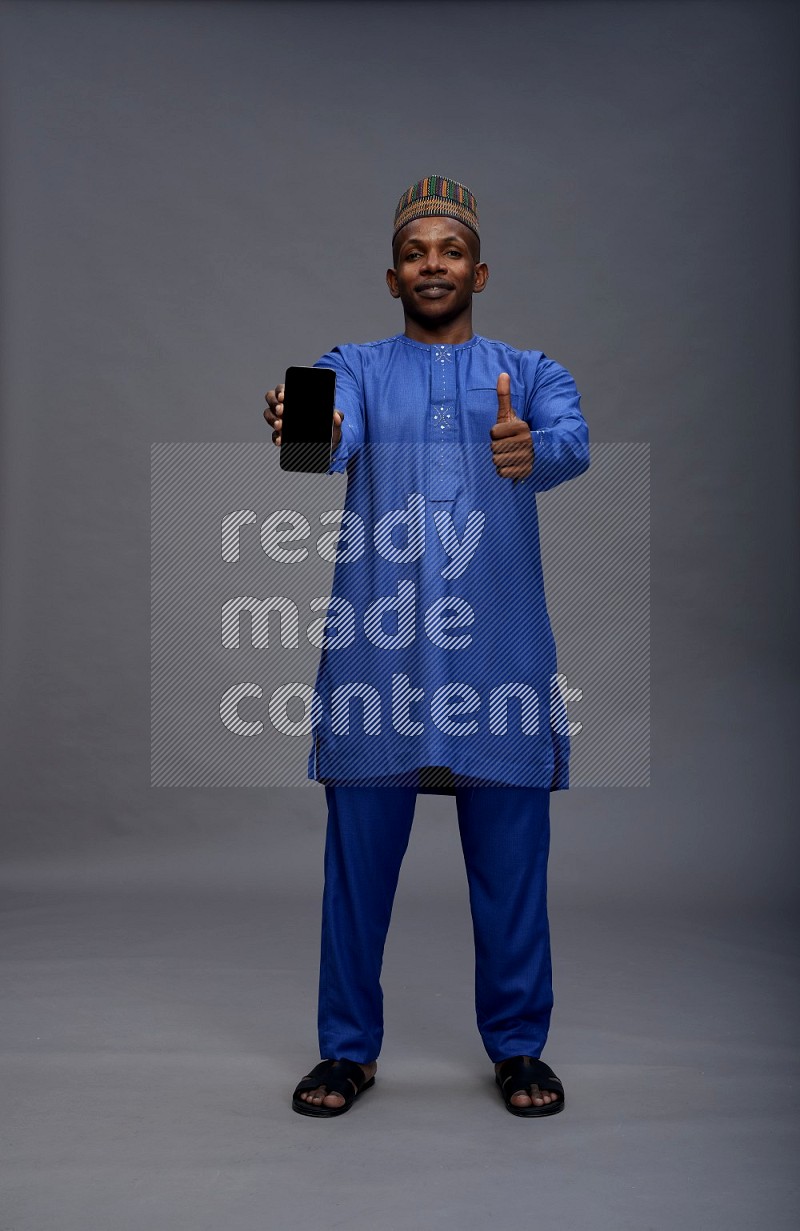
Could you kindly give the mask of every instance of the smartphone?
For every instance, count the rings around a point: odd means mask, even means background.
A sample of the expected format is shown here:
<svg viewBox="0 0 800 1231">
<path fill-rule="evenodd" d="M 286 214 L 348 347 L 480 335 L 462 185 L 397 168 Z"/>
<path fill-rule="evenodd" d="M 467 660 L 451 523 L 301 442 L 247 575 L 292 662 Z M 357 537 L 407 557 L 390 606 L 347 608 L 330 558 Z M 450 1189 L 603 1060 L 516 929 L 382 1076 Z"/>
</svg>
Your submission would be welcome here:
<svg viewBox="0 0 800 1231">
<path fill-rule="evenodd" d="M 317 473 L 327 473 L 330 467 L 335 397 L 336 374 L 334 368 L 293 366 L 286 369 L 281 434 L 280 465 L 283 470 Z"/>
</svg>

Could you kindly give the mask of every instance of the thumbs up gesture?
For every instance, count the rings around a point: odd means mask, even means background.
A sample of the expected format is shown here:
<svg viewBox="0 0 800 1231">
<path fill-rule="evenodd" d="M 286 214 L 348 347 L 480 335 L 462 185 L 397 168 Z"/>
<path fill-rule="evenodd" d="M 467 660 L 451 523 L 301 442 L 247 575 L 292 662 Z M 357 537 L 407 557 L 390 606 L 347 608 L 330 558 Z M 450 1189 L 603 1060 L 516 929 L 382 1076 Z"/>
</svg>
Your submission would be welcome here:
<svg viewBox="0 0 800 1231">
<path fill-rule="evenodd" d="M 530 427 L 525 420 L 519 417 L 511 407 L 510 388 L 510 377 L 508 373 L 501 373 L 497 380 L 498 413 L 496 423 L 490 430 L 491 446 L 495 468 L 500 477 L 523 481 L 532 472 L 534 457 L 533 441 Z"/>
</svg>

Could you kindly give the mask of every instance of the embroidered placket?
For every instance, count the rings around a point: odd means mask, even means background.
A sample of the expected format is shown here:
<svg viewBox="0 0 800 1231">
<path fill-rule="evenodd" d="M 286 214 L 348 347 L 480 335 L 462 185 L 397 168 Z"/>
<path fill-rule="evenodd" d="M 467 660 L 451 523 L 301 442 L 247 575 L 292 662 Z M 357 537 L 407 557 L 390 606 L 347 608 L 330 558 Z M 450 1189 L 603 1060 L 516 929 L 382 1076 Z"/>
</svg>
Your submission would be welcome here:
<svg viewBox="0 0 800 1231">
<path fill-rule="evenodd" d="M 458 451 L 457 446 L 455 358 L 453 348 L 448 345 L 433 345 L 431 353 L 431 397 L 429 481 L 430 500 L 454 500 L 457 493 L 457 473 Z"/>
</svg>

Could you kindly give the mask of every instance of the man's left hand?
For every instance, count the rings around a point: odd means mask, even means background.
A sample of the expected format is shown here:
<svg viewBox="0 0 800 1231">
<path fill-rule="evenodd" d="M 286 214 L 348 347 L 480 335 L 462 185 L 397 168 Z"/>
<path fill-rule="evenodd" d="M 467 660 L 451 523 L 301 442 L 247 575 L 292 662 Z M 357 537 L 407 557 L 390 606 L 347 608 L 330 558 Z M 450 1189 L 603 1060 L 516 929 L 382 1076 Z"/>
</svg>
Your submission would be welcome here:
<svg viewBox="0 0 800 1231">
<path fill-rule="evenodd" d="M 523 480 L 531 474 L 533 468 L 534 452 L 531 430 L 526 421 L 518 417 L 510 405 L 510 376 L 502 372 L 497 379 L 498 413 L 497 421 L 490 430 L 491 446 L 494 464 L 499 476 L 516 480 Z"/>
</svg>

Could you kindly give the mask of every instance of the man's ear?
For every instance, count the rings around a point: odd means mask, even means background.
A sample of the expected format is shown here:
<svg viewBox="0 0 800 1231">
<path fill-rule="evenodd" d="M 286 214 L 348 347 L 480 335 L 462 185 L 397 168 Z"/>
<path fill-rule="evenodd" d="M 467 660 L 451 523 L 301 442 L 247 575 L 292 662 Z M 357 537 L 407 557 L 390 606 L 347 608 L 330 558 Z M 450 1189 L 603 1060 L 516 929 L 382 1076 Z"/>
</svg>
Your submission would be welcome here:
<svg viewBox="0 0 800 1231">
<path fill-rule="evenodd" d="M 476 263 L 474 271 L 473 293 L 479 293 L 484 289 L 489 276 L 489 271 L 487 263 Z"/>
<path fill-rule="evenodd" d="M 386 271 L 386 280 L 391 296 L 398 299 L 400 296 L 396 272 L 392 267 Z"/>
</svg>

